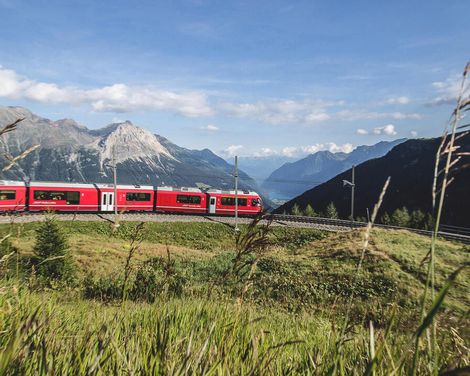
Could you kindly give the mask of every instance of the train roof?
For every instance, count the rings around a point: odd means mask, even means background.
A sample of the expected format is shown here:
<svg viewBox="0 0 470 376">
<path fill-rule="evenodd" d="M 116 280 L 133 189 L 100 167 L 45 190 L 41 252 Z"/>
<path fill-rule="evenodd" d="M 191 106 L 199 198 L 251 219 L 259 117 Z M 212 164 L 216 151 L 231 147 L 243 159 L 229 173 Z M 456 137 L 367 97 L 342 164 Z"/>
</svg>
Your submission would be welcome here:
<svg viewBox="0 0 470 376">
<path fill-rule="evenodd" d="M 150 190 L 154 190 L 154 188 L 153 186 L 143 185 L 119 185 L 118 183 L 117 188 L 122 189 L 133 189 Z M 96 187 L 101 188 L 114 188 L 114 185 L 112 184 L 94 184 Z"/>
<path fill-rule="evenodd" d="M 113 189 L 115 185 L 111 184 L 101 184 L 81 183 L 59 182 L 43 182 L 38 181 L 32 182 L 30 184 L 31 187 L 51 187 L 58 188 L 62 187 L 79 188 L 96 188 L 100 189 L 107 188 Z M 118 183 L 117 188 L 122 189 L 153 190 L 153 186 L 129 185 L 119 185 Z"/>
<path fill-rule="evenodd" d="M 161 187 L 157 187 L 156 190 L 159 191 L 166 191 L 185 192 L 202 193 L 204 192 L 200 189 L 195 187 L 175 187 L 167 186 L 163 186 Z"/>
<path fill-rule="evenodd" d="M 4 180 L 0 180 L 0 186 L 25 186 L 25 183 L 20 181 Z"/>
<path fill-rule="evenodd" d="M 206 191 L 208 192 L 207 193 L 226 194 L 236 195 L 236 191 L 234 190 L 226 190 L 214 189 L 210 189 Z M 259 196 L 257 192 L 245 190 L 244 191 L 240 190 L 237 190 L 237 195 L 242 196 Z"/>
</svg>

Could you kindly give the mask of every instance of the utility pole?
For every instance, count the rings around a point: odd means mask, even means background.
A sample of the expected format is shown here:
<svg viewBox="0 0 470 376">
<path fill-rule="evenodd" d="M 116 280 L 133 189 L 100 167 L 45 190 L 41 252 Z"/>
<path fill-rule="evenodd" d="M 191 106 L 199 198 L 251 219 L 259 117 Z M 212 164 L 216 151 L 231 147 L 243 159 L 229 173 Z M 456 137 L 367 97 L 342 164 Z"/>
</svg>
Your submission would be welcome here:
<svg viewBox="0 0 470 376">
<path fill-rule="evenodd" d="M 355 184 L 355 167 L 353 164 L 352 169 L 352 177 L 351 181 L 343 180 L 343 187 L 347 185 L 351 187 L 351 212 L 350 217 L 351 221 L 354 221 L 354 204 Z"/>
<path fill-rule="evenodd" d="M 355 185 L 355 167 L 353 164 L 352 169 L 352 179 L 351 184 L 352 182 L 351 189 L 351 220 L 354 221 L 354 203 Z"/>
<path fill-rule="evenodd" d="M 113 144 L 112 157 L 113 176 L 114 182 L 114 207 L 115 221 L 117 220 L 117 216 L 118 212 L 117 207 L 117 175 L 116 156 L 116 148 Z"/>
<path fill-rule="evenodd" d="M 235 181 L 235 231 L 238 231 L 238 156 L 235 156 L 235 169 L 234 173 Z"/>
</svg>

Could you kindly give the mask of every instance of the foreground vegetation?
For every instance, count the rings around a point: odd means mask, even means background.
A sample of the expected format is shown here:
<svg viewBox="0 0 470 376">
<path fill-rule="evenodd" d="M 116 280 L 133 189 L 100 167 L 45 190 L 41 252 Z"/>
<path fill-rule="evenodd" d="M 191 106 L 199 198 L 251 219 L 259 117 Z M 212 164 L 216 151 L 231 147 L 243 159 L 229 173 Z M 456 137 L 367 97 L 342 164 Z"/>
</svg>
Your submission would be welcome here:
<svg viewBox="0 0 470 376">
<path fill-rule="evenodd" d="M 328 373 L 361 374 L 372 372 L 376 374 L 407 373 L 412 367 L 413 340 L 419 316 L 419 303 L 427 272 L 422 264 L 429 244 L 429 238 L 403 231 L 374 230 L 358 276 L 356 270 L 361 255 L 363 234 L 359 232 L 343 233 L 327 233 L 314 230 L 273 227 L 254 243 L 236 242 L 232 227 L 215 223 L 122 223 L 117 232 L 106 222 L 60 222 L 58 226 L 68 244 L 69 254 L 75 267 L 73 278 L 45 284 L 34 265 L 38 244 L 37 223 L 0 225 L 0 236 L 11 234 L 4 254 L 13 249 L 16 253 L 3 270 L 3 285 L 0 297 L 0 373 L 85 374 L 135 373 L 152 374 L 322 374 Z M 442 370 L 468 366 L 470 279 L 469 270 L 463 269 L 449 291 L 438 315 L 434 316 L 439 322 L 438 368 Z M 470 260 L 469 246 L 438 240 L 436 256 L 436 293 L 442 288 L 453 271 Z M 430 373 L 428 350 L 422 346 L 417 372 Z M 342 325 L 347 315 L 351 320 L 344 334 Z M 375 354 L 378 360 L 375 370 L 370 364 Z M 244 226 L 241 239 L 252 230 Z M 352 295 L 354 300 L 349 312 L 349 299 Z"/>
</svg>

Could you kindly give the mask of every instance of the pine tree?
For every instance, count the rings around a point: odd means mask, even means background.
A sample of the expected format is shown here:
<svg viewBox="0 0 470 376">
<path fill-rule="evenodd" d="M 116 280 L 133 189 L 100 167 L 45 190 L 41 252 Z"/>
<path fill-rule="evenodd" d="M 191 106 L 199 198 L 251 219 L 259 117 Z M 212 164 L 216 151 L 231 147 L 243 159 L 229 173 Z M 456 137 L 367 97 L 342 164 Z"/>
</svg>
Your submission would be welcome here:
<svg viewBox="0 0 470 376">
<path fill-rule="evenodd" d="M 386 225 L 391 225 L 391 218 L 390 216 L 386 211 L 381 218 L 380 221 L 381 224 Z"/>
<path fill-rule="evenodd" d="M 336 219 L 338 219 L 338 213 L 336 208 L 333 202 L 330 202 L 326 208 L 325 214 L 327 218 Z"/>
<path fill-rule="evenodd" d="M 424 213 L 420 210 L 413 210 L 410 216 L 410 227 L 411 227 L 419 229 L 423 229 L 425 226 L 426 217 Z"/>
<path fill-rule="evenodd" d="M 410 216 L 408 211 L 406 207 L 402 207 L 404 208 L 398 208 L 392 213 L 391 218 L 391 224 L 395 226 L 406 227 L 410 226 Z"/>
<path fill-rule="evenodd" d="M 310 204 L 308 204 L 305 209 L 304 212 L 305 216 L 310 217 L 316 217 L 317 215 L 317 214 L 314 210 Z"/>
<path fill-rule="evenodd" d="M 36 242 L 33 249 L 35 256 L 36 270 L 39 275 L 49 279 L 62 280 L 69 279 L 73 273 L 73 263 L 69 254 L 67 242 L 56 221 L 51 217 L 47 217 L 45 221 L 40 225 L 36 231 Z"/>
<path fill-rule="evenodd" d="M 303 214 L 301 210 L 300 209 L 299 205 L 296 203 L 295 203 L 292 208 L 291 210 L 291 214 L 297 216 L 301 216 Z"/>
<path fill-rule="evenodd" d="M 429 213 L 428 213 L 424 222 L 424 226 L 423 226 L 425 230 L 432 231 L 434 230 L 435 222 L 435 220 L 433 216 Z"/>
</svg>

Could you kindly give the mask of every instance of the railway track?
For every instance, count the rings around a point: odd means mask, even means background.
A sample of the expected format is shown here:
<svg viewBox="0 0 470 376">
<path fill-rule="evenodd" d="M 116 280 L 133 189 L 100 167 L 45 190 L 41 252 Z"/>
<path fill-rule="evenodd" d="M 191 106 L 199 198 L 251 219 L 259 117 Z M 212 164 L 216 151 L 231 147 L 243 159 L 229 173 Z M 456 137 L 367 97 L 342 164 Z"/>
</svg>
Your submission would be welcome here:
<svg viewBox="0 0 470 376">
<path fill-rule="evenodd" d="M 311 217 L 277 214 L 267 214 L 262 222 L 272 221 L 273 226 L 284 226 L 306 228 L 314 228 L 322 230 L 335 232 L 352 230 L 366 227 L 368 223 L 353 221 L 327 218 Z M 160 213 L 119 213 L 119 221 L 171 222 L 216 222 L 235 225 L 235 220 L 233 217 L 221 216 L 195 215 Z M 454 226 L 442 225 L 438 235 L 444 239 L 458 241 L 466 244 L 470 244 L 470 229 Z M 59 213 L 55 214 L 57 220 L 97 221 L 107 221 L 112 222 L 114 219 L 114 214 L 72 213 Z M 22 213 L 18 214 L 0 216 L 0 223 L 25 223 L 29 222 L 40 221 L 45 218 L 45 214 L 41 213 Z M 379 228 L 398 230 L 405 230 L 430 237 L 433 233 L 430 231 L 403 227 L 375 224 L 374 227 Z M 238 223 L 249 223 L 251 218 L 238 218 Z"/>
<path fill-rule="evenodd" d="M 363 228 L 367 226 L 367 222 L 362 222 L 336 219 L 288 215 L 272 214 L 273 220 L 285 222 L 285 223 L 298 222 L 313 224 L 321 224 L 326 226 L 337 227 L 343 229 L 352 229 Z M 462 242 L 466 244 L 470 244 L 470 229 L 460 227 L 445 225 L 441 225 L 439 233 L 439 237 L 449 240 L 453 240 Z M 419 234 L 431 237 L 432 231 L 411 228 L 378 224 L 374 224 L 374 228 L 379 228 L 399 230 L 405 230 Z"/>
</svg>

